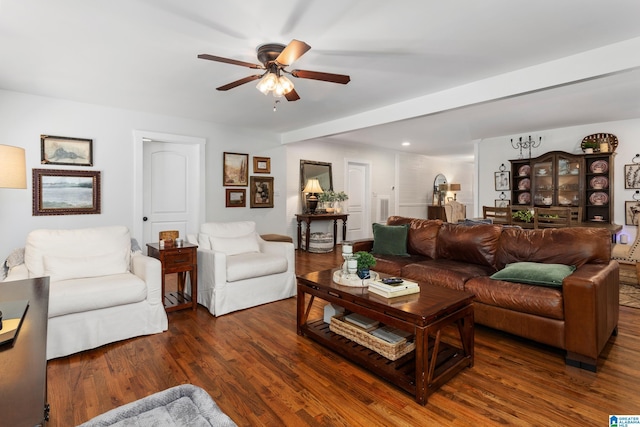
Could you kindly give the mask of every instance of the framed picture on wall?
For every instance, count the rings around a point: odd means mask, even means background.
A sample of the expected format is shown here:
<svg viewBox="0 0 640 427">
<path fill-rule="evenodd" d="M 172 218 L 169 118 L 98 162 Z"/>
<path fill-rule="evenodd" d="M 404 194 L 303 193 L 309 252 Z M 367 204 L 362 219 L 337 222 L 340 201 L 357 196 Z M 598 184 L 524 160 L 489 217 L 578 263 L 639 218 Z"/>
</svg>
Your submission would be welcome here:
<svg viewBox="0 0 640 427">
<path fill-rule="evenodd" d="M 250 208 L 273 208 L 274 206 L 273 200 L 274 190 L 273 186 L 274 184 L 274 177 L 260 177 L 252 176 L 250 179 Z"/>
<path fill-rule="evenodd" d="M 85 139 L 45 135 L 41 135 L 41 164 L 62 165 L 89 166 L 93 165 L 92 139 Z"/>
<path fill-rule="evenodd" d="M 226 189 L 226 207 L 246 207 L 246 189 Z"/>
<path fill-rule="evenodd" d="M 500 172 L 495 172 L 494 176 L 495 184 L 495 191 L 510 191 L 510 171 L 498 171 Z"/>
<path fill-rule="evenodd" d="M 259 173 L 266 174 L 270 173 L 270 158 L 268 157 L 258 157 L 254 156 L 253 159 L 253 172 L 255 173 Z"/>
<path fill-rule="evenodd" d="M 640 201 L 636 200 L 631 201 L 625 201 L 625 225 L 638 225 L 640 222 Z"/>
<path fill-rule="evenodd" d="M 52 215 L 97 214 L 101 213 L 100 171 L 58 170 L 33 169 L 33 216 Z"/>
<path fill-rule="evenodd" d="M 632 164 L 628 164 L 624 166 L 625 189 L 640 189 L 640 163 L 636 163 Z"/>
<path fill-rule="evenodd" d="M 510 200 L 508 199 L 495 199 L 495 207 L 508 207 L 510 204 Z"/>
<path fill-rule="evenodd" d="M 248 167 L 249 155 L 247 154 L 223 152 L 223 186 L 248 186 Z"/>
</svg>

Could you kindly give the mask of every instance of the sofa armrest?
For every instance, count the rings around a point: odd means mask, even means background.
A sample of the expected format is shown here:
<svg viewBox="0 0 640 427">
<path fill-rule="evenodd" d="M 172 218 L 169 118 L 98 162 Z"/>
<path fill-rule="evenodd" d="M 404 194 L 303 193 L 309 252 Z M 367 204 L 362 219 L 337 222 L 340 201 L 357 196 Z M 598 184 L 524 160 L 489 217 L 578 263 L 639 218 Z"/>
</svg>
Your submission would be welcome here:
<svg viewBox="0 0 640 427">
<path fill-rule="evenodd" d="M 259 244 L 261 252 L 285 257 L 287 260 L 287 271 L 291 272 L 295 272 L 295 249 L 293 243 L 288 242 L 266 241 L 260 239 Z"/>
<path fill-rule="evenodd" d="M 138 253 L 131 256 L 131 270 L 133 274 L 145 281 L 147 289 L 147 299 L 150 304 L 154 305 L 163 303 L 162 288 L 162 268 L 160 260 Z"/>
<path fill-rule="evenodd" d="M 595 366 L 597 358 L 612 334 L 617 329 L 619 314 L 619 264 L 613 260 L 606 264 L 586 264 L 580 267 L 563 281 L 563 293 L 565 320 L 565 339 L 567 354 L 567 358 L 580 362 L 589 363 Z"/>
<path fill-rule="evenodd" d="M 371 251 L 373 247 L 373 240 L 374 239 L 370 238 L 368 239 L 364 239 L 352 241 L 353 253 L 355 253 L 361 251 L 367 252 L 371 252 Z"/>
<path fill-rule="evenodd" d="M 226 270 L 226 255 L 221 252 L 212 251 L 214 250 L 197 248 L 198 268 L 198 279 L 200 283 L 211 283 L 215 284 L 224 283 L 227 281 Z"/>
<path fill-rule="evenodd" d="M 6 282 L 19 280 L 28 279 L 29 277 L 29 273 L 27 268 L 25 264 L 18 264 L 8 270 L 7 277 L 2 281 Z"/>
</svg>

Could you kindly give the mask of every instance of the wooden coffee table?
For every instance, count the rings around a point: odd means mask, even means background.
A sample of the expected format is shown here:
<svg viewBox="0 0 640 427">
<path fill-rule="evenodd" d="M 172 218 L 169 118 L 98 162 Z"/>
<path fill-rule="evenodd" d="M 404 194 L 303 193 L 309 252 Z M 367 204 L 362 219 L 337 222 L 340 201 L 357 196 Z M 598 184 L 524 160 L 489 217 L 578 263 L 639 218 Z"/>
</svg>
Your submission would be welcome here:
<svg viewBox="0 0 640 427">
<path fill-rule="evenodd" d="M 418 403 L 425 405 L 430 394 L 466 367 L 472 367 L 474 360 L 474 329 L 473 294 L 420 282 L 421 293 L 388 299 L 368 293 L 367 289 L 342 286 L 333 282 L 333 270 L 326 270 L 297 276 L 297 333 L 311 338 L 413 395 Z M 331 331 L 323 319 L 308 320 L 315 297 L 343 307 L 348 311 L 358 313 L 385 324 L 414 334 L 417 349 L 393 362 L 377 353 Z M 454 324 L 458 329 L 453 339 L 443 340 L 443 329 Z"/>
</svg>

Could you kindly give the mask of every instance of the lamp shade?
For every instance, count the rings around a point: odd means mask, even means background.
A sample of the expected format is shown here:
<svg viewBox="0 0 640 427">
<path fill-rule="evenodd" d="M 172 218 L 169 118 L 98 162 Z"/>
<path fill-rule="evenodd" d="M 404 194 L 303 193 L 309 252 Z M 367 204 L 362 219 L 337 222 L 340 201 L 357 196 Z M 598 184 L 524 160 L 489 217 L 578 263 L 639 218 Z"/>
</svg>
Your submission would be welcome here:
<svg viewBox="0 0 640 427">
<path fill-rule="evenodd" d="M 307 181 L 305 188 L 303 190 L 304 193 L 323 193 L 323 191 L 317 178 L 312 178 Z"/>
<path fill-rule="evenodd" d="M 26 188 L 26 172 L 25 151 L 23 148 L 4 145 L 0 145 L 0 188 Z"/>
<path fill-rule="evenodd" d="M 452 183 L 453 184 L 449 184 L 448 192 L 449 191 L 459 191 L 461 190 L 461 186 L 460 184 L 456 184 Z"/>
</svg>

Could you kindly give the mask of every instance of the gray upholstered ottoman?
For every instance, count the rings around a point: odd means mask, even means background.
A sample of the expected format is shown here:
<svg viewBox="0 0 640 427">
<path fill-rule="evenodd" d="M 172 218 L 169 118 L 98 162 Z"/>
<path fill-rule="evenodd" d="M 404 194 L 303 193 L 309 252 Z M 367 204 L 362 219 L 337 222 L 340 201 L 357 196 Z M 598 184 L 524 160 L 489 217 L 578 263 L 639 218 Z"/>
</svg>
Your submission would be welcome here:
<svg viewBox="0 0 640 427">
<path fill-rule="evenodd" d="M 96 427 L 111 426 L 126 427 L 169 426 L 200 427 L 219 426 L 224 427 L 237 425 L 226 415 L 222 412 L 206 391 L 199 387 L 189 384 L 185 384 L 162 391 L 106 412 L 82 424 L 81 427 Z"/>
</svg>

